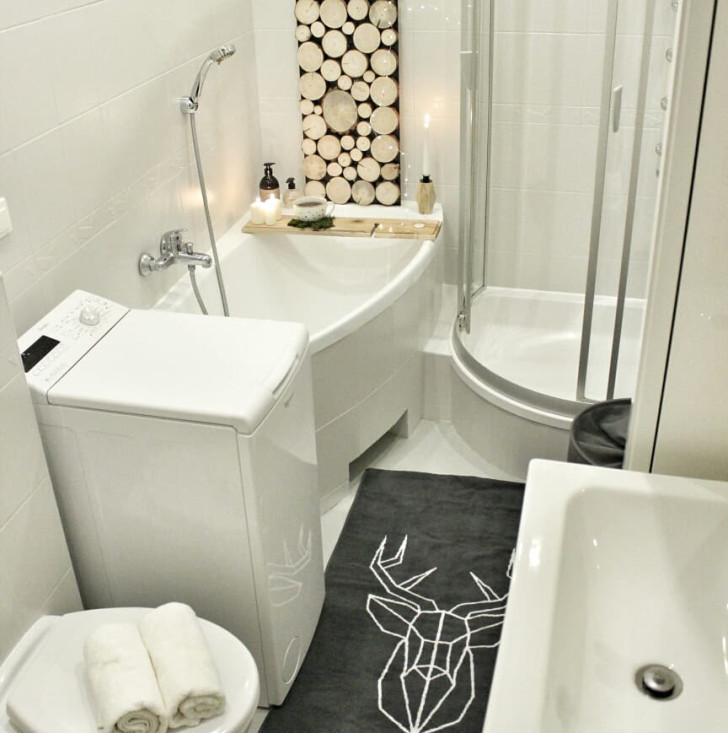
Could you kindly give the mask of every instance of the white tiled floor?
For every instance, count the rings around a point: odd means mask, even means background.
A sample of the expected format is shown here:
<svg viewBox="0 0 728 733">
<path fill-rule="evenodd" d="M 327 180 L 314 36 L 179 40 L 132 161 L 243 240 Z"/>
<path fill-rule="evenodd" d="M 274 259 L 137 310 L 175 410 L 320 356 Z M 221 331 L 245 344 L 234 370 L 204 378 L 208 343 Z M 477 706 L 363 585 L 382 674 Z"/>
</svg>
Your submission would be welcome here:
<svg viewBox="0 0 728 733">
<path fill-rule="evenodd" d="M 390 434 L 386 435 L 351 465 L 350 470 L 351 479 L 349 491 L 345 497 L 322 517 L 322 526 L 324 561 L 328 562 L 340 534 L 359 485 L 364 470 L 369 467 L 393 470 L 403 470 L 427 472 L 436 474 L 467 475 L 510 480 L 518 480 L 487 463 L 470 449 L 459 437 L 450 423 L 422 420 L 412 435 L 406 439 Z M 266 711 L 259 709 L 249 732 L 257 733 L 265 717 Z"/>
</svg>

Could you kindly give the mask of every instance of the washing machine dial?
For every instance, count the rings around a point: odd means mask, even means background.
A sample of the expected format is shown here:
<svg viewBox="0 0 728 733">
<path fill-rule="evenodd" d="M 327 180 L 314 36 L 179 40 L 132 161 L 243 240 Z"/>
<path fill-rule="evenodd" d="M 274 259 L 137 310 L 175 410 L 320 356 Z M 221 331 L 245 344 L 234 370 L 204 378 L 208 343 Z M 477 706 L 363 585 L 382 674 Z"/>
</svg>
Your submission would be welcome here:
<svg viewBox="0 0 728 733">
<path fill-rule="evenodd" d="M 92 306 L 87 306 L 82 308 L 79 315 L 79 322 L 87 326 L 96 326 L 100 321 L 100 313 L 98 309 Z"/>
</svg>

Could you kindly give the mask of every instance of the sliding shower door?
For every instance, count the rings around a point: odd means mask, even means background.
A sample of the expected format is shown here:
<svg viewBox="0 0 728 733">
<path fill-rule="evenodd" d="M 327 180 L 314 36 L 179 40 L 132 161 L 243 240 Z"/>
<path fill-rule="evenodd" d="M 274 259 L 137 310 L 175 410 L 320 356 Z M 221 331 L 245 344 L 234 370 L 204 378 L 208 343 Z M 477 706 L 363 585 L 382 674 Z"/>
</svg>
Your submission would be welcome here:
<svg viewBox="0 0 728 733">
<path fill-rule="evenodd" d="M 547 397 L 543 405 L 572 413 L 584 402 L 631 394 L 635 377 L 659 164 L 660 142 L 666 103 L 664 98 L 675 14 L 673 0 L 596 0 L 590 3 L 573 3 L 562 0 L 494 0 L 469 7 L 471 27 L 464 31 L 463 108 L 463 191 L 459 296 L 462 308 L 460 338 L 471 356 L 496 375 L 496 384 L 512 382 L 530 399 L 536 393 Z M 480 338 L 479 303 L 497 311 L 512 307 L 505 318 L 522 322 L 524 335 L 506 355 L 494 351 L 493 334 Z M 512 353 L 520 351 L 531 364 L 519 365 Z M 508 344 L 500 323 L 496 329 L 496 341 Z M 533 381 L 526 372 L 538 359 Z"/>
</svg>

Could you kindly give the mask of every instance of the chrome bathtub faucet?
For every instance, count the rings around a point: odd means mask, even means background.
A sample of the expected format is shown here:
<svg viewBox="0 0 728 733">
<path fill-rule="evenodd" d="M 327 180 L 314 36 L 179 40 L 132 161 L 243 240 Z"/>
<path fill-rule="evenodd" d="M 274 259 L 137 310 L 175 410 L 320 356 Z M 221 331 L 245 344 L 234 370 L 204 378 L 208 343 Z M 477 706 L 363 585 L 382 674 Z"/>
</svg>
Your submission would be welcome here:
<svg viewBox="0 0 728 733">
<path fill-rule="evenodd" d="M 178 229 L 165 232 L 162 236 L 160 242 L 160 257 L 156 258 L 146 252 L 141 255 L 139 261 L 139 271 L 141 275 L 146 277 L 153 272 L 166 270 L 171 264 L 178 263 L 193 267 L 198 265 L 204 268 L 209 268 L 212 264 L 212 259 L 210 255 L 194 252 L 194 246 L 192 242 L 183 242 L 182 236 L 186 229 Z"/>
</svg>

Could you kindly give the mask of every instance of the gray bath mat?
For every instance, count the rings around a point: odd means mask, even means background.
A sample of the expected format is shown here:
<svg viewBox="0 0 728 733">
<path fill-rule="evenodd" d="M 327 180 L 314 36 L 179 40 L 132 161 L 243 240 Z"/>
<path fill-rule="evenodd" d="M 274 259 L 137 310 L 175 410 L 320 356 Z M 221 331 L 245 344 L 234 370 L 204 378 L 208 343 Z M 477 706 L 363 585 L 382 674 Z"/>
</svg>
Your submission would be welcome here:
<svg viewBox="0 0 728 733">
<path fill-rule="evenodd" d="M 523 485 L 484 479 L 368 469 L 326 572 L 327 594 L 321 620 L 304 665 L 283 706 L 270 712 L 261 730 L 265 733 L 334 733 L 451 731 L 481 733 L 507 598 L 511 564 L 523 498 Z"/>
</svg>

